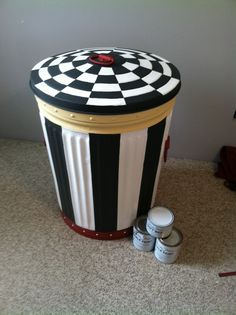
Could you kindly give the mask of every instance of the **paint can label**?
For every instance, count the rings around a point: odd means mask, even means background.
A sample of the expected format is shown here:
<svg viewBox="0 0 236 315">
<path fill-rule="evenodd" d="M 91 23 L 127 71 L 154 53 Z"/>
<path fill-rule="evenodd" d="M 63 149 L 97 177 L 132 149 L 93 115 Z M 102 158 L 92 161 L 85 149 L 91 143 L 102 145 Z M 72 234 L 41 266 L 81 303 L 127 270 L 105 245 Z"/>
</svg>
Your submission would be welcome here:
<svg viewBox="0 0 236 315">
<path fill-rule="evenodd" d="M 173 263 L 177 259 L 181 246 L 181 244 L 177 246 L 173 246 L 171 247 L 163 244 L 157 239 L 155 247 L 154 255 L 159 261 L 164 263 L 169 264 Z"/>
<path fill-rule="evenodd" d="M 138 250 L 145 251 L 152 251 L 154 247 L 155 243 L 155 239 L 154 237 L 150 235 L 144 234 L 140 232 L 134 227 L 133 232 L 133 243 L 134 247 L 138 249 Z"/>
<path fill-rule="evenodd" d="M 164 238 L 169 236 L 172 230 L 172 225 L 166 226 L 158 226 L 151 222 L 150 219 L 147 219 L 147 223 L 146 228 L 149 234 L 157 238 Z"/>
</svg>

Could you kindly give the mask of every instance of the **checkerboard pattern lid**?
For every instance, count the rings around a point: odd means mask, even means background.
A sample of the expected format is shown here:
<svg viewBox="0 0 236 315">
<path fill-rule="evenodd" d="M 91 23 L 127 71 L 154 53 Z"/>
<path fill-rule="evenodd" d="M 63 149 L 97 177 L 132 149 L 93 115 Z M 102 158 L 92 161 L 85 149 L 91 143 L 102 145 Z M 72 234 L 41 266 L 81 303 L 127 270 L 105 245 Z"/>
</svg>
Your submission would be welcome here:
<svg viewBox="0 0 236 315">
<path fill-rule="evenodd" d="M 49 103 L 64 109 L 71 111 L 84 113 L 103 114 L 112 114 L 133 113 L 153 108 L 163 104 L 173 98 L 178 93 L 181 84 L 179 72 L 175 66 L 165 59 L 155 54 L 130 49 L 120 48 L 96 48 L 80 49 L 49 57 L 41 61 L 34 66 L 31 72 L 30 85 L 35 95 Z"/>
</svg>

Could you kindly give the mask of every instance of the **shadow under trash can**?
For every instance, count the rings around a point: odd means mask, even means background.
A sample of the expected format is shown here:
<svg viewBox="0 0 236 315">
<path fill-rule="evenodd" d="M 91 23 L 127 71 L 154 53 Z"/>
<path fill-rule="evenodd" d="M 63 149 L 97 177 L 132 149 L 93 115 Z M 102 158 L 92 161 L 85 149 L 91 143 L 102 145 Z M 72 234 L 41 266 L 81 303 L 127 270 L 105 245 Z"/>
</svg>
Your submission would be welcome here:
<svg viewBox="0 0 236 315">
<path fill-rule="evenodd" d="M 99 239 L 115 239 L 124 237 L 132 232 L 132 226 L 136 217 L 147 214 L 148 210 L 153 206 L 164 152 L 165 142 L 168 136 L 171 117 L 176 95 L 180 88 L 180 74 L 174 65 L 157 55 L 135 50 L 119 48 L 91 48 L 72 51 L 47 58 L 35 65 L 31 72 L 30 84 L 38 104 L 42 126 L 52 171 L 59 205 L 65 222 L 75 231 L 88 237 Z"/>
</svg>

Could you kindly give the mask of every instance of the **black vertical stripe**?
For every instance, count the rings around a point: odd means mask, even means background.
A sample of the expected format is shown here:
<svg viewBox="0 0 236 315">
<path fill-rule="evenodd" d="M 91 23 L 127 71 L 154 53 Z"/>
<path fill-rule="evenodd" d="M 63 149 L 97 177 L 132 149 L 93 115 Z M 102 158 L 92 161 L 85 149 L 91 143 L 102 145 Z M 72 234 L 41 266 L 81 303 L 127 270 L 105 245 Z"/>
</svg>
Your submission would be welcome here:
<svg viewBox="0 0 236 315">
<path fill-rule="evenodd" d="M 119 162 L 120 135 L 117 134 L 113 135 L 108 135 L 90 134 L 90 146 L 91 166 L 94 204 L 95 226 L 96 231 L 106 232 L 117 230 L 117 215 L 118 193 L 118 184 Z"/>
<path fill-rule="evenodd" d="M 151 204 L 156 175 L 157 170 L 159 161 L 162 143 L 165 129 L 166 118 L 159 123 L 149 128 L 148 129 L 148 135 L 144 163 L 142 177 L 138 207 L 138 216 L 147 214 L 151 206 Z"/>
<path fill-rule="evenodd" d="M 72 203 L 71 199 L 71 195 L 67 170 L 64 152 L 62 136 L 62 131 L 61 127 L 51 122 L 45 118 L 45 124 L 47 132 L 50 148 L 52 158 L 54 166 L 60 197 L 61 201 L 62 209 L 65 215 L 74 222 L 74 216 Z"/>
</svg>

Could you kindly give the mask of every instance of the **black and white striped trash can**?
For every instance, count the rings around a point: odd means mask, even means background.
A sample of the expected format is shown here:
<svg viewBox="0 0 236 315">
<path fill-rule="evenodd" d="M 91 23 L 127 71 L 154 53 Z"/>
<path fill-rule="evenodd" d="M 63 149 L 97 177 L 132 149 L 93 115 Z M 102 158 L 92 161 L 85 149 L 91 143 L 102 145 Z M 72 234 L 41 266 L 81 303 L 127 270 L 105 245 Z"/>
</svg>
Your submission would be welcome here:
<svg viewBox="0 0 236 315">
<path fill-rule="evenodd" d="M 53 175 L 59 205 L 65 222 L 73 229 L 83 235 L 98 239 L 114 239 L 123 237 L 133 232 L 131 227 L 138 216 L 147 214 L 148 210 L 154 205 L 156 190 L 173 108 L 175 101 L 175 97 L 180 88 L 180 75 L 175 66 L 166 60 L 156 55 L 140 51 L 113 47 L 114 48 L 97 48 L 81 49 L 60 54 L 43 60 L 34 66 L 31 73 L 30 84 L 37 100 L 46 144 Z"/>
</svg>

